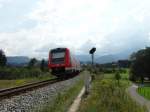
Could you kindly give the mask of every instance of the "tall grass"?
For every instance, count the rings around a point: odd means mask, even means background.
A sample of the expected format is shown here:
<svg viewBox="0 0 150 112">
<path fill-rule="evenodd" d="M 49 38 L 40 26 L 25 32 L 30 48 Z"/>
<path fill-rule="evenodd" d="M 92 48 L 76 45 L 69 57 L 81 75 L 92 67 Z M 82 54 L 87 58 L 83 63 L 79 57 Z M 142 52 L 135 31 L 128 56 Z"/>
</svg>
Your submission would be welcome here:
<svg viewBox="0 0 150 112">
<path fill-rule="evenodd" d="M 84 99 L 81 104 L 80 108 L 78 112 L 146 112 L 146 109 L 143 107 L 142 107 L 135 102 L 127 95 L 126 91 L 126 87 L 127 87 L 129 83 L 124 83 L 126 82 L 121 80 L 119 85 L 112 79 L 107 77 L 107 79 L 102 79 L 97 76 L 97 77 L 93 84 L 92 85 L 91 93 L 88 98 Z"/>
</svg>

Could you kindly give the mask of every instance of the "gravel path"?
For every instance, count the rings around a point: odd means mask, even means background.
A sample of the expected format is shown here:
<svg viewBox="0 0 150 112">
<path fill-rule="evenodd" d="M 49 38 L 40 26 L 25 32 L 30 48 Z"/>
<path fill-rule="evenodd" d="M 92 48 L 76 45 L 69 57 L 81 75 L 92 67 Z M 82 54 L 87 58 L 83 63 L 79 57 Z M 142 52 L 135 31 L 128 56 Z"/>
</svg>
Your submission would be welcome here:
<svg viewBox="0 0 150 112">
<path fill-rule="evenodd" d="M 57 94 L 66 90 L 67 90 L 74 85 L 75 85 L 78 80 L 81 80 L 81 77 L 79 76 L 77 76 L 71 79 L 67 80 L 57 83 L 50 85 L 25 93 L 15 96 L 11 97 L 12 98 L 1 100 L 0 98 L 0 112 L 33 112 L 34 109 L 38 110 L 44 107 L 42 106 L 47 103 L 49 101 L 53 101 L 53 100 L 57 95 Z"/>
<path fill-rule="evenodd" d="M 136 99 L 134 100 L 143 106 L 145 105 L 147 107 L 149 112 L 150 112 L 150 101 L 139 95 L 136 91 L 136 90 L 138 87 L 138 86 L 134 84 L 128 88 L 128 91 L 130 95 L 133 99 Z"/>
</svg>

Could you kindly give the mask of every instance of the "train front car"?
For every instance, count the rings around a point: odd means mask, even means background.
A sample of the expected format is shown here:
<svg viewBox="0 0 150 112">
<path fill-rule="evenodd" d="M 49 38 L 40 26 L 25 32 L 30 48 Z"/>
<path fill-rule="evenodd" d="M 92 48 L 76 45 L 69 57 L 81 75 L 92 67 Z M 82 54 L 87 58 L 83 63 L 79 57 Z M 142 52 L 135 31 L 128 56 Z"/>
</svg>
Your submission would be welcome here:
<svg viewBox="0 0 150 112">
<path fill-rule="evenodd" d="M 72 56 L 71 55 L 70 50 L 67 48 L 55 48 L 57 49 L 52 49 L 49 54 L 49 63 L 48 65 L 51 70 L 52 75 L 54 75 L 58 77 L 66 77 L 66 76 L 68 77 L 72 75 L 73 73 L 77 71 L 76 68 L 78 67 L 75 67 L 77 64 L 74 60 Z"/>
</svg>

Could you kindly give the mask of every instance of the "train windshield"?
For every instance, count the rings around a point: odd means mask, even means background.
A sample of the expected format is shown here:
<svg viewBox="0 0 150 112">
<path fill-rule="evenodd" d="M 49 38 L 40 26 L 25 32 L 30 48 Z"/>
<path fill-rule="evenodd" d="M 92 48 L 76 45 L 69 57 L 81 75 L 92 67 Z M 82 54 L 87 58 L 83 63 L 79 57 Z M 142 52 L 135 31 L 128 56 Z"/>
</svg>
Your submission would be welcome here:
<svg viewBox="0 0 150 112">
<path fill-rule="evenodd" d="M 52 53 L 52 59 L 63 58 L 65 57 L 65 52 L 54 52 L 56 53 Z"/>
<path fill-rule="evenodd" d="M 65 60 L 65 50 L 54 50 L 51 52 L 52 58 L 51 63 L 54 64 L 64 64 Z"/>
</svg>

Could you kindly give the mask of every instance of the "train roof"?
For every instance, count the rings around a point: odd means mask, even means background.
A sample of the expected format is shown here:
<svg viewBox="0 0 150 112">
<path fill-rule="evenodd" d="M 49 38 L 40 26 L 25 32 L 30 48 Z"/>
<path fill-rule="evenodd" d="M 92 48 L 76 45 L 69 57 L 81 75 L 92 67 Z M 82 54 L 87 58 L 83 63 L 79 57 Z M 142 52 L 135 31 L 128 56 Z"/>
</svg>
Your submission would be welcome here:
<svg viewBox="0 0 150 112">
<path fill-rule="evenodd" d="M 49 50 L 52 52 L 58 52 L 66 50 L 70 50 L 67 48 L 56 48 Z"/>
</svg>

